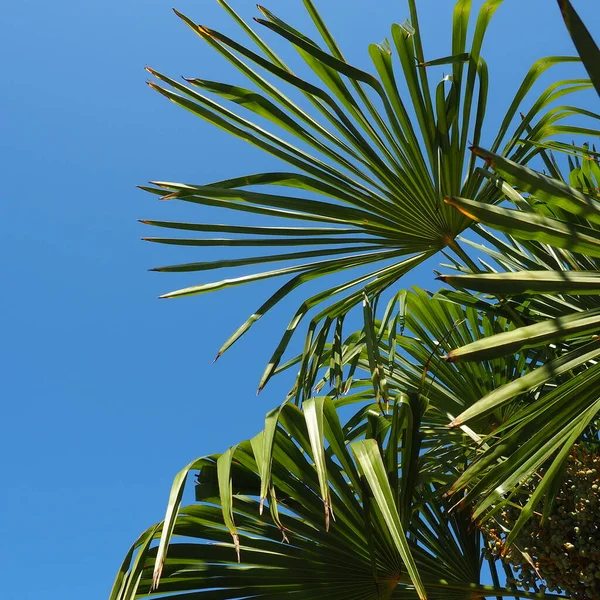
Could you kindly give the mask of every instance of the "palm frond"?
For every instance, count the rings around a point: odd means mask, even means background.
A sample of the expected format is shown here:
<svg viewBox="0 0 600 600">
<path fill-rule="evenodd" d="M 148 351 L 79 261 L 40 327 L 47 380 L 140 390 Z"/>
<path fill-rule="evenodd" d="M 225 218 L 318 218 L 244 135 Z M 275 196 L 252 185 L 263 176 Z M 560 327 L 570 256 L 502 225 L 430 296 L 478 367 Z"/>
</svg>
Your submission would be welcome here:
<svg viewBox="0 0 600 600">
<path fill-rule="evenodd" d="M 453 425 L 467 424 L 503 406 L 514 404 L 515 412 L 495 430 L 489 446 L 453 485 L 452 490 L 469 489 L 462 502 L 476 502 L 474 517 L 485 520 L 507 502 L 522 506 L 522 513 L 507 538 L 507 544 L 513 541 L 560 473 L 560 469 L 573 447 L 597 421 L 600 409 L 596 383 L 599 349 L 597 336 L 600 326 L 595 321 L 597 291 L 591 285 L 598 276 L 597 254 L 592 240 L 596 237 L 600 214 L 597 192 L 594 188 L 595 167 L 588 165 L 582 178 L 581 160 L 596 164 L 596 158 L 588 154 L 579 155 L 575 147 L 569 155 L 570 181 L 580 184 L 574 187 L 480 149 L 474 149 L 511 188 L 508 198 L 517 204 L 517 209 L 487 206 L 475 201 L 453 198 L 448 201 L 488 226 L 505 232 L 507 241 L 487 236 L 497 249 L 512 245 L 512 257 L 493 256 L 507 271 L 441 276 L 443 280 L 458 288 L 469 289 L 505 298 L 515 306 L 514 298 L 518 298 L 520 306 L 515 310 L 530 323 L 515 323 L 513 329 L 466 345 L 448 353 L 446 360 L 454 361 L 486 359 L 521 353 L 527 348 L 546 347 L 547 359 L 521 378 L 494 389 L 454 419 Z M 537 475 L 541 480 L 533 488 L 527 484 Z M 544 266 L 545 270 L 535 270 L 531 265 Z"/>
<path fill-rule="evenodd" d="M 367 600 L 403 598 L 456 599 L 515 596 L 515 590 L 479 583 L 480 553 L 479 533 L 471 528 L 468 514 L 449 514 L 449 503 L 440 499 L 440 485 L 419 477 L 414 478 L 409 497 L 403 493 L 410 481 L 410 457 L 419 457 L 419 435 L 411 435 L 410 422 L 419 425 L 419 402 L 401 395 L 389 415 L 372 415 L 378 424 L 359 437 L 351 427 L 340 425 L 339 409 L 331 398 L 315 398 L 301 410 L 287 403 L 267 417 L 267 428 L 253 439 L 236 445 L 223 454 L 201 458 L 192 465 L 197 469 L 196 504 L 179 508 L 181 479 L 176 480 L 167 523 L 155 526 L 143 534 L 127 557 L 110 600 L 132 600 L 153 591 L 161 597 L 222 599 L 298 597 Z M 264 459 L 270 461 L 267 510 L 263 511 L 261 497 Z M 174 537 L 165 556 L 151 541 L 160 535 L 171 529 Z M 518 592 L 521 598 L 554 598 L 558 596 Z M 267 458 L 263 451 L 266 437 L 271 438 L 271 452 Z M 332 516 L 328 531 L 324 528 L 324 511 Z"/>
<path fill-rule="evenodd" d="M 225 260 L 193 262 L 155 269 L 164 272 L 189 272 L 282 263 L 286 266 L 187 287 L 164 295 L 169 298 L 198 294 L 267 279 L 283 277 L 288 279 L 224 342 L 218 357 L 289 293 L 308 281 L 350 269 L 361 271 L 336 287 L 328 286 L 300 306 L 271 359 L 259 387 L 269 381 L 299 324 L 311 309 L 321 309 L 308 329 L 320 329 L 361 303 L 365 285 L 369 294 L 381 294 L 412 268 L 447 246 L 455 247 L 454 240 L 472 221 L 443 202 L 444 196 L 465 196 L 489 205 L 503 197 L 468 152 L 467 140 L 480 142 L 487 106 L 488 70 L 480 51 L 491 18 L 502 0 L 486 0 L 474 23 L 472 43 L 466 44 L 472 3 L 459 1 L 453 14 L 451 54 L 442 58 L 425 58 L 415 1 L 409 2 L 410 22 L 392 26 L 390 42 L 368 47 L 376 76 L 347 62 L 312 1 L 303 2 L 323 40 L 313 40 L 263 7 L 257 25 L 301 55 L 307 74 L 292 69 L 224 0 L 219 2 L 248 38 L 242 43 L 177 13 L 194 33 L 241 72 L 251 87 L 190 78 L 180 82 L 149 68 L 156 80 L 149 85 L 173 102 L 208 122 L 282 160 L 294 170 L 244 175 L 203 185 L 157 182 L 143 188 L 166 199 L 254 214 L 259 224 L 246 226 L 144 220 L 149 225 L 187 232 L 233 234 L 225 238 L 146 238 L 153 242 L 194 247 L 219 246 L 270 248 L 268 253 Z M 532 66 L 513 98 L 492 148 L 520 164 L 528 161 L 542 151 L 535 144 L 543 144 L 559 129 L 576 130 L 556 123 L 581 111 L 571 107 L 549 108 L 556 99 L 592 85 L 586 80 L 559 81 L 551 85 L 533 104 L 516 128 L 510 126 L 531 89 L 542 73 L 553 66 L 579 60 L 575 57 L 556 56 L 542 59 Z M 435 82 L 435 67 L 450 64 L 453 73 Z M 283 226 L 266 226 L 266 219 L 285 219 Z M 306 247 L 303 251 L 281 252 L 285 246 Z M 305 98 L 311 110 L 291 98 L 296 96 Z"/>
</svg>

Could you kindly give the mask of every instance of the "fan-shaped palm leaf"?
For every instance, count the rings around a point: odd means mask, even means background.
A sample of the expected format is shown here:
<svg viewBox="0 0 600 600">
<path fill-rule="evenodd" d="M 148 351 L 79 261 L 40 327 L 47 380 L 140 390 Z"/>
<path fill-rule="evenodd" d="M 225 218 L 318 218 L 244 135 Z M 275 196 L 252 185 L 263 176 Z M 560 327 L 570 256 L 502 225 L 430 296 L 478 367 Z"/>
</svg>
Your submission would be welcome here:
<svg viewBox="0 0 600 600">
<path fill-rule="evenodd" d="M 160 525 L 143 534 L 125 560 L 110 600 L 130 600 L 150 592 L 154 573 L 162 571 L 162 577 L 154 579 L 159 597 L 222 599 L 272 599 L 284 597 L 348 599 L 439 598 L 463 599 L 514 596 L 514 590 L 480 584 L 480 534 L 471 528 L 467 514 L 449 514 L 449 505 L 440 498 L 440 485 L 410 477 L 412 461 L 420 456 L 419 425 L 421 410 L 418 398 L 401 395 L 392 403 L 390 415 L 372 414 L 365 438 L 349 426 L 341 427 L 334 400 L 321 397 L 306 402 L 302 411 L 289 403 L 268 416 L 265 431 L 251 440 L 238 444 L 223 454 L 201 458 L 190 466 L 199 471 L 196 487 L 197 504 L 180 509 L 175 501 L 168 525 L 176 537 L 166 555 L 151 543 L 160 533 Z M 268 483 L 268 508 L 263 513 L 260 489 Z M 182 480 L 175 480 L 174 497 L 180 496 Z M 546 596 L 518 592 L 523 599 Z M 269 475 L 263 479 L 267 462 Z"/>
<path fill-rule="evenodd" d="M 296 312 L 261 381 L 261 388 L 276 368 L 293 333 L 310 310 L 333 299 L 315 318 L 311 330 L 347 312 L 362 300 L 362 287 L 367 286 L 369 295 L 381 293 L 414 266 L 446 246 L 457 248 L 454 239 L 471 221 L 442 202 L 443 196 L 465 196 L 489 204 L 503 197 L 476 165 L 467 148 L 467 140 L 480 141 L 487 103 L 488 72 L 480 51 L 488 24 L 502 0 L 486 0 L 477 17 L 470 46 L 466 44 L 472 2 L 461 0 L 455 6 L 452 25 L 452 45 L 448 58 L 425 60 L 415 0 L 409 0 L 410 23 L 392 26 L 391 42 L 368 47 L 377 76 L 348 64 L 311 0 L 302 0 L 323 41 L 312 40 L 260 6 L 264 18 L 255 20 L 269 33 L 287 41 L 301 56 L 312 77 L 295 72 L 222 0 L 218 1 L 249 38 L 251 47 L 178 14 L 199 37 L 240 70 L 252 88 L 192 78 L 181 83 L 153 70 L 149 71 L 161 82 L 149 85 L 176 104 L 289 164 L 295 171 L 252 174 L 201 185 L 158 182 L 144 189 L 165 198 L 248 213 L 261 217 L 260 225 L 243 225 L 143 221 L 151 225 L 188 232 L 233 234 L 231 238 L 147 238 L 154 242 L 192 246 L 270 247 L 271 254 L 163 267 L 158 271 L 200 271 L 283 262 L 291 265 L 180 289 L 163 297 L 192 295 L 274 277 L 291 276 L 222 346 L 219 356 L 290 291 L 310 280 L 341 271 L 360 268 L 359 274 L 306 300 Z M 523 100 L 541 74 L 554 65 L 580 59 L 556 56 L 536 61 L 518 88 L 491 148 L 518 162 L 529 161 L 560 127 L 556 122 L 580 111 L 571 107 L 548 108 L 560 96 L 592 86 L 587 79 L 555 82 L 539 97 L 513 131 L 509 128 Z M 314 110 L 308 111 L 270 81 L 270 77 L 308 101 Z M 433 85 L 430 71 L 440 65 L 448 65 L 452 72 Z M 261 221 L 266 216 L 285 220 L 284 226 L 268 227 Z M 255 116 L 268 123 L 268 129 L 252 120 Z M 220 99 L 231 102 L 235 111 L 220 103 Z M 281 252 L 281 248 L 293 246 L 294 252 Z M 533 127 L 524 145 L 521 138 Z"/>
</svg>

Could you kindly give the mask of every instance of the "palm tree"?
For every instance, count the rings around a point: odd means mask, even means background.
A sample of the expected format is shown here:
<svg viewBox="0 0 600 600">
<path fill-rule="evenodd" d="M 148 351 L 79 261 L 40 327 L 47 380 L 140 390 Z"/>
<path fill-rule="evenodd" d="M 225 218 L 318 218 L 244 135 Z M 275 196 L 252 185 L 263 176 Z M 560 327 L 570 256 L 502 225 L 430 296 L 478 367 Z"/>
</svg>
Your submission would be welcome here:
<svg viewBox="0 0 600 600">
<path fill-rule="evenodd" d="M 596 504 L 597 468 L 600 464 L 600 399 L 596 382 L 600 357 L 597 295 L 600 270 L 598 245 L 600 218 L 600 168 L 596 149 L 555 142 L 543 146 L 569 155 L 570 176 L 564 178 L 553 159 L 553 178 L 480 148 L 473 149 L 497 175 L 513 208 L 486 205 L 462 198 L 447 198 L 447 202 L 475 220 L 504 234 L 503 238 L 487 233 L 499 271 L 483 262 L 483 269 L 466 267 L 465 274 L 440 277 L 461 290 L 473 290 L 500 298 L 503 306 L 518 315 L 511 330 L 466 345 L 447 354 L 450 361 L 497 359 L 509 353 L 524 355 L 536 352 L 520 378 L 493 390 L 453 420 L 452 425 L 463 425 L 494 413 L 505 413 L 494 439 L 453 485 L 453 490 L 470 488 L 464 500 L 478 496 L 474 515 L 497 513 L 500 508 L 514 502 L 518 510 L 509 520 L 501 542 L 507 548 L 531 535 L 531 517 L 539 528 L 550 514 L 561 520 L 557 498 L 564 494 L 565 482 L 572 478 L 566 500 L 574 507 L 573 499 L 581 495 L 583 504 Z M 596 90 L 600 96 L 600 51 L 570 4 L 563 1 L 563 16 Z M 584 589 L 588 573 L 579 572 L 570 586 L 562 585 L 576 597 L 597 597 L 600 572 L 591 575 L 592 589 Z M 579 562 L 594 571 L 579 533 L 580 515 L 569 513 L 577 519 L 571 523 L 571 549 L 579 548 Z M 600 516 L 592 509 L 590 539 L 597 539 Z M 576 462 L 580 473 L 592 474 L 593 480 L 582 485 L 574 475 Z M 597 127 L 582 128 L 581 133 L 598 139 L 600 131 Z M 580 569 L 571 554 L 567 561 L 572 571 Z M 600 119 L 600 115 L 586 111 L 590 119 Z"/>
<path fill-rule="evenodd" d="M 236 279 L 190 287 L 165 296 L 189 295 L 276 276 L 293 275 L 222 347 L 223 352 L 278 301 L 306 281 L 342 270 L 380 263 L 378 267 L 305 300 L 294 315 L 261 380 L 261 388 L 274 373 L 296 366 L 299 371 L 289 401 L 267 415 L 263 433 L 224 452 L 192 462 L 176 477 L 164 523 L 148 529 L 131 549 L 117 577 L 110 600 L 125 600 L 158 588 L 159 594 L 199 598 L 278 598 L 287 593 L 302 598 L 398 598 L 545 597 L 534 581 L 520 581 L 534 592 L 517 591 L 508 558 L 494 551 L 496 531 L 505 550 L 523 537 L 526 523 L 542 500 L 544 514 L 553 512 L 551 498 L 561 498 L 564 473 L 574 447 L 598 438 L 597 341 L 589 335 L 600 329 L 598 312 L 583 294 L 595 294 L 598 214 L 593 191 L 599 181 L 596 151 L 549 140 L 557 133 L 597 135 L 597 130 L 555 124 L 572 113 L 595 120 L 597 114 L 575 107 L 547 108 L 558 96 L 592 86 L 588 80 L 559 81 L 542 94 L 510 135 L 512 118 L 540 72 L 572 57 L 553 57 L 537 62 L 523 81 L 489 150 L 479 148 L 486 103 L 487 69 L 479 51 L 487 25 L 500 0 L 487 0 L 478 16 L 471 46 L 465 45 L 471 2 L 459 0 L 454 11 L 452 53 L 444 59 L 424 61 L 415 2 L 409 2 L 412 23 L 392 27 L 392 39 L 412 103 L 408 109 L 402 102 L 390 43 L 369 48 L 379 79 L 348 65 L 310 0 L 303 0 L 327 47 L 323 48 L 264 9 L 258 22 L 292 43 L 322 83 L 318 87 L 292 72 L 224 1 L 219 1 L 262 51 L 262 55 L 180 15 L 195 32 L 240 69 L 263 93 L 194 78 L 186 86 L 151 70 L 167 87 L 150 84 L 172 101 L 293 165 L 298 172 L 249 175 L 201 186 L 156 182 L 145 189 L 168 198 L 311 223 L 311 227 L 254 227 L 145 221 L 152 225 L 182 230 L 252 235 L 227 240 L 150 238 L 157 242 L 191 245 L 308 245 L 314 250 L 160 268 L 166 271 L 190 271 L 282 261 L 320 259 Z M 398 292 L 378 317 L 378 297 L 411 268 L 444 247 L 458 275 L 441 276 L 458 291 L 443 290 L 433 297 L 420 290 Z M 593 42 L 567 1 L 559 1 L 593 82 L 599 84 Z M 296 146 L 218 104 L 197 89 L 221 96 L 271 121 L 299 139 Z M 312 317 L 302 355 L 280 364 L 287 345 L 308 312 L 335 294 L 344 295 Z M 311 116 L 250 67 L 249 60 L 304 94 L 322 118 Z M 179 509 L 188 471 L 198 470 L 197 505 Z M 573 160 L 568 187 L 550 148 L 585 157 L 579 166 Z M 363 303 L 364 327 L 344 336 L 343 316 L 358 303 Z M 431 92 L 427 70 L 439 64 L 452 64 L 452 73 Z M 552 178 L 524 166 L 540 156 Z M 596 589 L 593 575 L 587 587 L 567 589 L 576 598 Z M 477 232 L 488 245 L 459 236 L 467 227 Z M 494 586 L 481 586 L 482 563 L 489 568 Z M 360 407 L 343 427 L 339 420 L 353 403 Z M 484 252 L 496 261 L 497 267 L 473 260 Z M 500 237 L 474 223 L 478 220 L 505 233 Z M 262 185 L 278 186 L 275 194 L 247 188 Z M 172 535 L 196 538 L 169 547 Z M 295 189 L 297 195 L 281 196 L 281 185 Z M 498 567 L 507 575 L 507 587 L 501 586 Z M 328 396 L 313 396 L 326 386 L 332 386 Z M 487 169 L 476 167 L 477 156 L 485 158 Z M 473 258 L 464 251 L 465 244 L 476 247 Z M 519 510 L 507 530 L 507 514 Z M 520 548 L 521 563 L 532 556 Z M 508 198 L 517 210 L 501 206 Z"/>
</svg>

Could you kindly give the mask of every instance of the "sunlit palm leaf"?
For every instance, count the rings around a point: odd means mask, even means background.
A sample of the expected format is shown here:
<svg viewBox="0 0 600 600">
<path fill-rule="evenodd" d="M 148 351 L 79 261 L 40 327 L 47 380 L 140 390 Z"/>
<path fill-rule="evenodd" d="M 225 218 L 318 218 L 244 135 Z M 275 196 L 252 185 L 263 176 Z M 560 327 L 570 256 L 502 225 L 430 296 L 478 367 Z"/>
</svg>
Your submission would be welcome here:
<svg viewBox="0 0 600 600">
<path fill-rule="evenodd" d="M 502 0 L 487 0 L 477 18 L 470 47 L 466 44 L 471 1 L 457 1 L 452 24 L 452 50 L 447 58 L 425 59 L 415 1 L 409 0 L 410 22 L 392 27 L 391 41 L 368 48 L 378 77 L 349 65 L 310 0 L 303 1 L 325 44 L 313 41 L 262 7 L 258 23 L 297 50 L 312 75 L 295 74 L 223 0 L 218 1 L 257 47 L 258 51 L 178 14 L 193 31 L 243 73 L 251 88 L 192 78 L 181 83 L 150 69 L 157 80 L 149 85 L 176 104 L 287 163 L 294 171 L 258 173 L 203 185 L 157 182 L 143 189 L 167 199 L 232 210 L 257 218 L 242 225 L 144 221 L 161 229 L 232 235 L 228 238 L 147 238 L 154 242 L 187 246 L 270 247 L 263 255 L 160 267 L 156 270 L 185 272 L 285 263 L 280 267 L 180 289 L 164 297 L 191 295 L 281 276 L 290 278 L 225 342 L 222 353 L 289 292 L 311 279 L 358 267 L 349 279 L 304 301 L 294 315 L 261 380 L 261 388 L 273 374 L 291 367 L 300 368 L 292 395 L 304 410 L 289 404 L 268 413 L 263 433 L 222 453 L 191 462 L 175 479 L 164 523 L 146 531 L 127 555 L 111 593 L 111 600 L 131 600 L 159 585 L 157 594 L 185 598 L 407 598 L 535 597 L 531 594 L 501 588 L 492 561 L 493 588 L 480 585 L 480 537 L 470 520 L 487 518 L 514 495 L 541 467 L 546 475 L 531 497 L 522 499 L 523 512 L 511 539 L 549 487 L 571 445 L 585 433 L 599 412 L 598 377 L 594 276 L 600 271 L 597 152 L 548 139 L 556 134 L 595 135 L 594 127 L 561 125 L 566 116 L 597 120 L 598 114 L 572 106 L 549 106 L 564 95 L 591 87 L 589 80 L 571 79 L 548 86 L 511 132 L 513 118 L 540 74 L 553 65 L 580 60 L 572 57 L 551 57 L 535 63 L 520 86 L 488 153 L 479 147 L 487 100 L 488 72 L 480 51 L 489 20 Z M 410 269 L 446 246 L 453 250 L 452 265 L 465 275 L 446 278 L 462 290 L 441 292 L 434 298 L 419 290 L 398 293 L 378 319 L 377 297 Z M 455 239 L 475 219 L 506 231 L 505 239 L 474 226 L 491 248 L 466 240 L 478 252 L 484 249 L 506 275 L 481 259 L 483 275 Z M 312 308 L 321 310 L 310 321 L 302 356 L 280 365 L 289 340 Z M 344 336 L 344 314 L 363 301 L 364 329 Z M 197 505 L 180 509 L 186 478 L 198 469 Z M 565 178 L 549 149 L 565 149 L 573 156 L 570 177 Z M 273 78 L 313 105 L 311 113 L 266 79 Z M 452 65 L 452 75 L 432 86 L 429 73 L 438 65 Z M 538 154 L 554 180 L 523 166 Z M 353 403 L 361 407 L 342 428 L 337 413 Z M 549 271 L 529 282 L 518 272 L 528 269 Z M 281 226 L 267 226 L 263 218 L 286 219 Z M 479 155 L 495 173 L 475 166 Z M 473 296 L 466 289 L 487 290 L 488 297 Z M 332 383 L 329 397 L 312 396 Z M 442 361 L 476 355 L 481 361 Z M 507 198 L 518 210 L 497 206 Z M 472 510 L 449 511 L 456 502 Z M 584 63 L 590 68 L 588 41 Z"/>
<path fill-rule="evenodd" d="M 598 261 L 594 242 L 600 217 L 600 206 L 594 186 L 594 169 L 588 165 L 581 180 L 581 160 L 595 164 L 596 159 L 585 152 L 580 158 L 574 149 L 575 160 L 569 159 L 571 171 L 570 181 L 580 184 L 576 188 L 480 149 L 475 149 L 504 180 L 514 187 L 506 196 L 518 206 L 515 211 L 458 198 L 448 199 L 450 203 L 487 225 L 505 232 L 514 256 L 490 255 L 509 272 L 473 273 L 440 277 L 454 286 L 510 298 L 517 296 L 521 302 L 516 311 L 534 322 L 529 324 L 515 323 L 515 329 L 464 346 L 447 354 L 447 360 L 458 361 L 502 356 L 540 345 L 548 348 L 546 361 L 522 377 L 491 391 L 457 417 L 452 425 L 471 423 L 499 407 L 512 404 L 516 411 L 494 431 L 488 447 L 453 485 L 454 490 L 469 489 L 462 502 L 476 501 L 475 517 L 485 519 L 506 502 L 523 506 L 521 515 L 507 539 L 511 543 L 560 472 L 560 466 L 572 447 L 597 420 L 600 410 L 597 381 L 599 349 L 597 336 L 600 326 L 594 323 L 596 307 L 594 282 L 598 277 Z M 541 471 L 545 474 L 530 496 L 520 495 L 518 488 Z M 487 237 L 498 249 L 507 244 L 498 238 Z M 524 240 L 520 248 L 514 238 Z"/>
<path fill-rule="evenodd" d="M 217 225 L 145 220 L 151 225 L 188 232 L 220 232 L 240 236 L 223 239 L 147 238 L 154 242 L 192 246 L 263 246 L 272 252 L 261 256 L 189 263 L 156 269 L 162 271 L 199 271 L 293 261 L 292 265 L 192 286 L 163 295 L 169 297 L 197 294 L 264 279 L 291 276 L 222 346 L 219 355 L 239 339 L 254 323 L 293 290 L 307 281 L 347 269 L 361 268 L 363 276 L 350 278 L 347 284 L 325 289 L 300 308 L 270 361 L 260 385 L 267 383 L 299 324 L 310 309 L 325 304 L 309 328 L 321 331 L 328 319 L 337 319 L 361 301 L 363 285 L 371 283 L 370 293 L 382 293 L 409 269 L 448 245 L 456 250 L 454 239 L 471 221 L 442 202 L 445 196 L 468 196 L 490 205 L 503 197 L 476 164 L 467 147 L 467 140 L 479 142 L 487 105 L 487 68 L 480 52 L 489 21 L 502 0 L 487 0 L 476 19 L 471 46 L 466 41 L 472 3 L 459 1 L 453 15 L 451 55 L 441 59 L 425 60 L 415 1 L 409 2 L 411 24 L 393 25 L 390 42 L 368 48 L 378 77 L 349 64 L 311 1 L 303 1 L 325 44 L 311 39 L 260 6 L 264 18 L 255 20 L 268 32 L 286 41 L 300 54 L 311 76 L 294 72 L 224 0 L 219 2 L 249 38 L 249 46 L 177 13 L 194 32 L 242 73 L 252 88 L 192 78 L 181 83 L 153 70 L 149 70 L 162 84 L 151 82 L 151 86 L 179 106 L 289 164 L 295 172 L 260 173 L 202 185 L 157 182 L 143 189 L 166 198 L 286 220 L 284 227 Z M 549 56 L 532 66 L 515 95 L 492 148 L 518 162 L 528 161 L 541 150 L 533 143 L 542 144 L 558 129 L 556 123 L 579 109 L 547 109 L 556 98 L 591 85 L 583 79 L 554 83 L 537 99 L 513 132 L 509 128 L 527 93 L 546 69 L 578 58 Z M 307 99 L 314 109 L 307 110 L 271 82 L 271 78 Z M 437 65 L 452 65 L 452 74 L 433 86 L 430 73 Z M 282 246 L 307 247 L 301 251 L 281 253 Z M 268 124 L 267 128 L 250 119 L 256 116 Z M 235 111 L 218 101 L 231 102 Z M 400 91 L 405 84 L 409 95 Z"/>
<path fill-rule="evenodd" d="M 320 398 L 302 412 L 290 404 L 277 411 L 277 426 L 270 434 L 267 429 L 253 440 L 240 443 L 225 454 L 207 457 L 194 463 L 200 469 L 196 489 L 197 504 L 180 509 L 178 501 L 172 505 L 173 540 L 165 557 L 157 557 L 157 548 L 147 546 L 160 531 L 157 527 L 146 532 L 125 560 L 122 573 L 126 578 L 137 577 L 133 586 L 116 585 L 112 600 L 127 600 L 146 595 L 152 586 L 152 572 L 165 560 L 156 593 L 163 597 L 223 599 L 295 597 L 367 600 L 404 598 L 457 599 L 512 596 L 515 591 L 479 584 L 480 555 L 479 534 L 471 528 L 468 515 L 450 515 L 448 503 L 440 499 L 440 486 L 424 481 L 414 484 L 412 494 L 403 500 L 410 509 L 403 512 L 397 502 L 407 481 L 403 457 L 408 450 L 406 438 L 399 434 L 408 426 L 402 400 L 390 416 L 377 415 L 383 434 L 358 440 L 350 427 L 341 427 L 333 400 Z M 260 515 L 261 462 L 264 458 L 255 439 L 273 434 L 268 509 Z M 335 508 L 329 531 L 323 528 L 323 491 L 321 473 L 326 473 L 325 483 Z M 324 426 L 310 433 L 314 410 Z M 314 460 L 317 447 L 323 449 L 324 462 Z M 521 598 L 546 597 L 527 593 L 518 593 Z M 223 486 L 223 470 L 229 484 Z M 144 551 L 134 553 L 141 542 Z M 418 445 L 412 449 L 419 455 Z"/>
</svg>

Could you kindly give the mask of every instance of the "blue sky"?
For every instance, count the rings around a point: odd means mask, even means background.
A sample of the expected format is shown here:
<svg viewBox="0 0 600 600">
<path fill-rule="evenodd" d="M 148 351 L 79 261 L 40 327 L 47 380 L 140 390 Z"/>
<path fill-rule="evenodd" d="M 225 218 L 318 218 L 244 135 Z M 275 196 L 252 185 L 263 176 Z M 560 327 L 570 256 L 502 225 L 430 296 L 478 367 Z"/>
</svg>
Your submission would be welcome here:
<svg viewBox="0 0 600 600">
<path fill-rule="evenodd" d="M 152 234 L 137 218 L 177 219 L 185 210 L 172 204 L 164 206 L 134 187 L 153 178 L 200 183 L 268 169 L 272 160 L 170 104 L 146 86 L 145 64 L 169 74 L 239 82 L 239 78 L 177 19 L 163 0 L 93 2 L 21 0 L 3 6 L 0 154 L 3 174 L 0 235 L 3 274 L 1 363 L 4 412 L 0 446 L 3 480 L 0 562 L 3 574 L 3 599 L 106 599 L 116 570 L 129 545 L 142 530 L 162 517 L 172 476 L 196 456 L 220 451 L 260 430 L 266 410 L 281 401 L 290 381 L 276 380 L 257 398 L 256 383 L 279 334 L 295 306 L 288 301 L 213 366 L 210 362 L 221 343 L 274 288 L 268 283 L 184 300 L 158 301 L 157 294 L 200 282 L 197 276 L 150 273 L 146 269 L 176 260 L 195 260 L 190 252 L 143 243 L 139 237 Z M 500 116 L 529 65 L 542 55 L 574 53 L 553 0 L 506 1 L 495 16 L 484 51 L 492 78 L 490 113 Z M 403 1 L 321 0 L 318 4 L 349 60 L 367 67 L 366 45 L 386 38 L 391 22 L 402 22 L 409 14 Z M 420 0 L 428 58 L 448 55 L 450 0 Z M 177 8 L 199 22 L 230 33 L 236 32 L 215 1 L 177 0 Z M 266 6 L 301 29 L 309 25 L 300 0 L 273 1 Z M 574 2 L 593 30 L 600 24 L 591 2 Z M 433 285 L 430 265 L 408 278 L 405 285 Z M 258 14 L 251 2 L 232 0 L 232 5 L 247 17 Z M 186 218 L 197 221 L 213 219 L 206 210 L 187 211 Z"/>
</svg>

